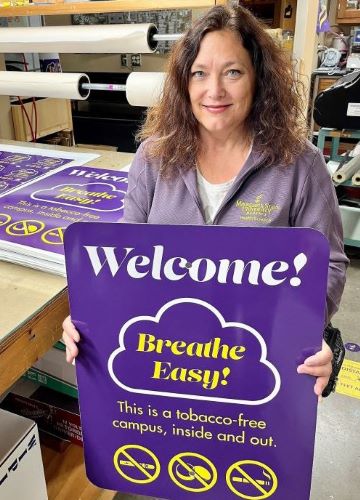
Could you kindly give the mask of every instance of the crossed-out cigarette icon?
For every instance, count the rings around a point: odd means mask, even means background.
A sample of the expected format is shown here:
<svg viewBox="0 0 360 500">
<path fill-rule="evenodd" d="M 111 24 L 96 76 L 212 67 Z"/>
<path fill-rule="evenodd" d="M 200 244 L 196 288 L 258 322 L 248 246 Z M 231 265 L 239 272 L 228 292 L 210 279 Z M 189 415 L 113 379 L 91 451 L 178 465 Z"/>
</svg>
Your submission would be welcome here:
<svg viewBox="0 0 360 500">
<path fill-rule="evenodd" d="M 251 482 L 247 479 L 242 477 L 232 477 L 231 480 L 235 482 L 245 483 L 249 483 Z M 254 483 L 255 482 L 260 485 L 271 485 L 271 482 L 260 479 L 254 479 Z"/>
<path fill-rule="evenodd" d="M 145 469 L 153 470 L 155 469 L 155 465 L 152 464 L 142 463 L 139 462 L 139 465 Z M 131 461 L 121 460 L 119 462 L 120 465 L 130 466 L 131 467 L 135 467 L 135 466 Z"/>
</svg>

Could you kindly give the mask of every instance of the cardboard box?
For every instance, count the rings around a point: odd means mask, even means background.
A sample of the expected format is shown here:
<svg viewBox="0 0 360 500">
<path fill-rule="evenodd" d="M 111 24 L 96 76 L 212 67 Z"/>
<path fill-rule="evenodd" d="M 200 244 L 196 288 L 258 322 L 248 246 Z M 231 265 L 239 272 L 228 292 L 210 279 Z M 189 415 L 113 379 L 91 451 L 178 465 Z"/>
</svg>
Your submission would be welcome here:
<svg viewBox="0 0 360 500">
<path fill-rule="evenodd" d="M 0 409 L 0 498 L 6 500 L 25 499 L 48 500 L 37 426 L 35 422 L 21 416 Z"/>
<path fill-rule="evenodd" d="M 73 131 L 69 129 L 66 129 L 62 130 L 39 139 L 38 140 L 39 143 L 49 144 L 70 147 L 74 145 Z"/>
<path fill-rule="evenodd" d="M 25 372 L 24 377 L 27 379 L 61 393 L 76 399 L 78 398 L 78 393 L 77 386 L 60 379 L 55 376 L 41 370 L 35 367 L 33 367 Z"/>
<path fill-rule="evenodd" d="M 26 372 L 25 376 L 28 379 L 46 386 L 52 389 L 73 397 L 76 398 L 78 397 L 75 366 L 66 362 L 66 359 L 64 351 L 54 346 Z"/>
<path fill-rule="evenodd" d="M 82 446 L 82 436 L 79 407 L 76 399 L 59 393 L 28 380 L 21 380 L 14 386 L 1 403 L 1 408 L 31 418 L 36 421 L 40 430 L 50 433 L 58 437 L 67 439 L 76 444 Z"/>
<path fill-rule="evenodd" d="M 37 139 L 64 129 L 73 129 L 72 121 L 71 106 L 71 100 L 50 98 L 36 99 L 35 103 L 37 115 Z M 25 114 L 19 101 L 12 103 L 11 107 L 14 127 L 15 139 L 19 141 L 32 141 L 32 135 L 30 127 Z M 23 103 L 32 125 L 33 131 L 35 131 L 35 114 L 32 99 L 23 99 Z"/>
</svg>

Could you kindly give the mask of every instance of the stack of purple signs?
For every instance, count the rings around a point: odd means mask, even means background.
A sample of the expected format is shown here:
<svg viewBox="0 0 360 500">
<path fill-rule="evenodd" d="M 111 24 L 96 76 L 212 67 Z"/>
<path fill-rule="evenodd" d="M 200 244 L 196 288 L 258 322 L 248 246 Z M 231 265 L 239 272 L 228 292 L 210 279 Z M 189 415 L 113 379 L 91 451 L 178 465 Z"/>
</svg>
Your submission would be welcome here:
<svg viewBox="0 0 360 500">
<path fill-rule="evenodd" d="M 65 276 L 63 241 L 64 230 L 72 223 L 81 221 L 86 222 L 116 222 L 121 219 L 123 212 L 124 197 L 127 189 L 127 176 L 126 172 L 79 166 L 72 166 L 56 170 L 47 176 L 26 184 L 0 198 L 0 259 L 22 265 Z"/>
<path fill-rule="evenodd" d="M 98 157 L 98 154 L 86 153 L 79 153 L 75 151 L 63 151 L 16 146 L 12 145 L 0 145 L 0 197 L 13 190 L 36 179 L 47 175 L 48 173 L 65 165 L 70 166 L 73 164 L 81 165 Z"/>
<path fill-rule="evenodd" d="M 65 244 L 71 315 L 82 336 L 76 363 L 86 467 L 88 478 L 100 487 L 177 500 L 200 498 L 206 500 L 238 498 L 253 499 L 308 500 L 310 491 L 317 404 L 313 377 L 296 374 L 297 365 L 321 347 L 324 317 L 329 248 L 325 237 L 315 230 L 302 228 L 241 228 L 210 226 L 162 226 L 143 224 L 78 224 L 71 225 L 65 236 Z"/>
</svg>

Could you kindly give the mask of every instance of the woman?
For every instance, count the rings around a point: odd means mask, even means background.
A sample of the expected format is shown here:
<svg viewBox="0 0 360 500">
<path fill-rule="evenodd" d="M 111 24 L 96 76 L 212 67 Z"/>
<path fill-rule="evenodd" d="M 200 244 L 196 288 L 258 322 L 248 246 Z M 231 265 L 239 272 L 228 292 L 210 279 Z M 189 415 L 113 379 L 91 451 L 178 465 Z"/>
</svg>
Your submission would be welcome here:
<svg viewBox="0 0 360 500">
<path fill-rule="evenodd" d="M 235 226 L 282 226 L 311 227 L 319 230 L 328 238 L 331 249 L 328 281 L 326 325 L 338 307 L 344 285 L 347 259 L 343 251 L 341 223 L 336 196 L 323 158 L 317 149 L 306 140 L 306 131 L 303 124 L 301 95 L 293 77 L 290 63 L 275 42 L 265 31 L 260 23 L 243 7 L 232 10 L 219 6 L 213 8 L 188 31 L 175 46 L 171 55 L 163 95 L 158 105 L 150 109 L 139 137 L 143 141 L 137 152 L 129 173 L 129 185 L 125 203 L 123 222 L 165 224 L 213 224 Z M 305 360 L 297 371 L 317 377 L 314 390 L 319 397 L 327 385 L 332 368 L 332 353 L 324 341 L 321 351 Z M 64 324 L 64 338 L 67 348 L 67 360 L 71 362 L 78 352 L 76 344 L 80 338 L 68 317 Z"/>
</svg>

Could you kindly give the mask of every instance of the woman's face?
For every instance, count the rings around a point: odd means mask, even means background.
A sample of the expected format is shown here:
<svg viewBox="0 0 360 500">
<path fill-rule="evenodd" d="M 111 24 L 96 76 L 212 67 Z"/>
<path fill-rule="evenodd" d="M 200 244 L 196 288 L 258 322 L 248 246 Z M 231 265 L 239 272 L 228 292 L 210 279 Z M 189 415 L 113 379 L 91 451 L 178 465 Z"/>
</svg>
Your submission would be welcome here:
<svg viewBox="0 0 360 500">
<path fill-rule="evenodd" d="M 207 33 L 201 43 L 199 52 L 192 66 L 188 87 L 192 110 L 200 125 L 200 132 L 206 132 L 217 135 L 230 134 L 234 132 L 243 132 L 243 124 L 251 109 L 255 86 L 255 72 L 249 54 L 237 36 L 233 32 L 224 30 Z"/>
</svg>

